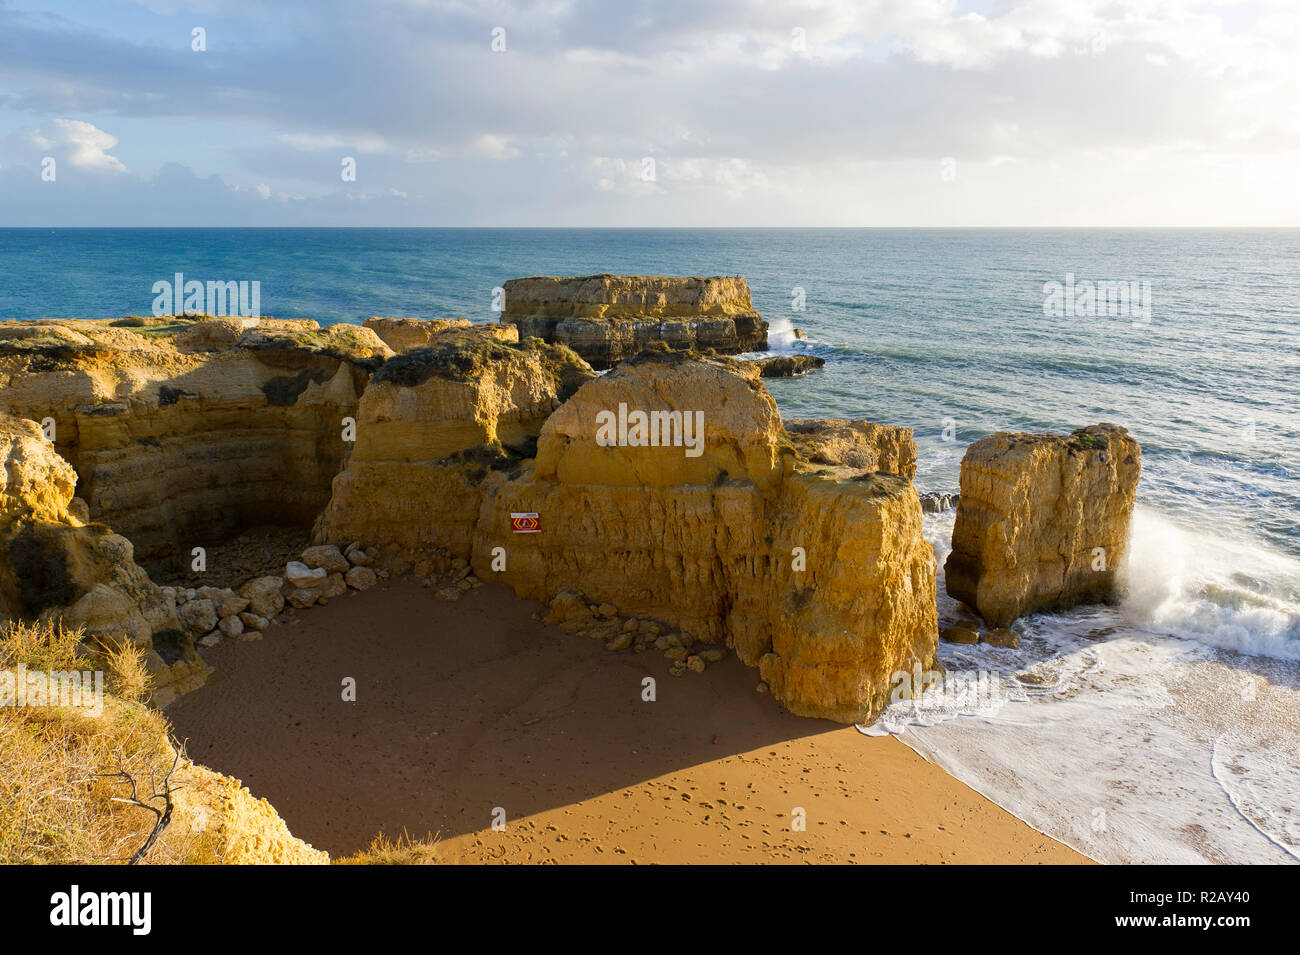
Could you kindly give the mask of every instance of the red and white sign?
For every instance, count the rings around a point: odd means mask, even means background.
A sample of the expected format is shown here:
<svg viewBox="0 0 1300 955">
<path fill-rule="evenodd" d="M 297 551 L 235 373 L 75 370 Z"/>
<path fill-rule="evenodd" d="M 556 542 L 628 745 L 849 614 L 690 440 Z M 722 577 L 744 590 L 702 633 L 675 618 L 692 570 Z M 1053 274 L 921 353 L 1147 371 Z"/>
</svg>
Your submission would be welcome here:
<svg viewBox="0 0 1300 955">
<path fill-rule="evenodd" d="M 518 513 L 512 512 L 510 516 L 511 522 L 511 530 L 516 533 L 538 533 L 541 531 L 539 513 Z"/>
</svg>

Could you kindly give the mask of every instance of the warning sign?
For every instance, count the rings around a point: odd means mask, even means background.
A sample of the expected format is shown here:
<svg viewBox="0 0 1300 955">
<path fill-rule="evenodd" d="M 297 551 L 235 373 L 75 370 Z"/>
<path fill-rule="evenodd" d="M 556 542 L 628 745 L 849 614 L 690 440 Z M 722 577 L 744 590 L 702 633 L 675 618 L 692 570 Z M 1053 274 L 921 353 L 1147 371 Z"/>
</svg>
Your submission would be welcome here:
<svg viewBox="0 0 1300 955">
<path fill-rule="evenodd" d="M 511 530 L 516 533 L 536 533 L 540 532 L 540 522 L 538 513 L 518 513 L 512 512 L 510 516 L 511 522 Z"/>
</svg>

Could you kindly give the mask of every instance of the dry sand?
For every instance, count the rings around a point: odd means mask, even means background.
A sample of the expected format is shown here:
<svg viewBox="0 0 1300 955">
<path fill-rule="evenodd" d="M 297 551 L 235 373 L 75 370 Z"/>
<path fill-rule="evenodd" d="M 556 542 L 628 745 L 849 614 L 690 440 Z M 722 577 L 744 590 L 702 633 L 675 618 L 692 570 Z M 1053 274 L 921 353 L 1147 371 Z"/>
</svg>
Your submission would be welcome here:
<svg viewBox="0 0 1300 955">
<path fill-rule="evenodd" d="M 376 834 L 438 837 L 440 859 L 450 862 L 700 863 L 704 862 L 1077 863 L 1088 860 L 1024 824 L 891 738 L 866 738 L 850 727 L 790 716 L 756 688 L 758 674 L 731 657 L 702 674 L 671 675 L 661 652 L 608 653 L 600 643 L 533 620 L 544 608 L 491 584 L 451 603 L 409 578 L 333 600 L 268 628 L 261 643 L 225 642 L 205 655 L 219 672 L 210 685 L 180 699 L 166 710 L 195 760 L 235 776 L 274 804 L 295 834 L 338 857 L 365 848 Z M 355 677 L 357 702 L 342 701 L 343 680 Z M 655 702 L 642 701 L 646 676 L 657 681 Z M 791 828 L 797 807 L 805 813 L 806 830 Z M 497 807 L 504 811 L 505 830 L 491 828 Z"/>
</svg>

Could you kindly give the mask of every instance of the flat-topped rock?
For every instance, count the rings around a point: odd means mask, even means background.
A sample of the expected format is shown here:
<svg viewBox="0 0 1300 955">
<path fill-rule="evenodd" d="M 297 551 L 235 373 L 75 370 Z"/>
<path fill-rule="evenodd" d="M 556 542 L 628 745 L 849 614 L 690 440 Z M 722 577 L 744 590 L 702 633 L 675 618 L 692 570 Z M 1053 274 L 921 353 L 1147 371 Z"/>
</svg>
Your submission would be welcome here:
<svg viewBox="0 0 1300 955">
<path fill-rule="evenodd" d="M 815 370 L 819 370 L 825 366 L 825 359 L 816 356 L 802 355 L 782 355 L 757 359 L 754 363 L 759 367 L 761 376 L 765 378 L 790 378 L 799 376 Z"/>
<path fill-rule="evenodd" d="M 952 549 L 945 566 L 947 593 L 979 612 L 992 627 L 1005 627 L 1021 615 L 1040 610 L 1062 610 L 1080 604 L 1110 602 L 1116 598 L 1116 573 L 1127 553 L 1130 522 L 1140 470 L 1140 448 L 1123 427 L 1100 423 L 1065 435 L 997 433 L 971 444 L 963 458 Z"/>
<path fill-rule="evenodd" d="M 584 277 L 535 277 L 515 279 L 505 283 L 505 302 L 500 322 L 517 325 L 520 335 L 568 345 L 596 368 L 604 368 L 639 352 L 652 343 L 661 342 L 676 350 L 712 350 L 725 355 L 767 349 L 767 325 L 752 306 L 748 283 L 739 276 L 714 277 L 619 276 L 604 274 Z"/>
<path fill-rule="evenodd" d="M 912 480 L 915 476 L 917 451 L 912 429 L 879 424 L 861 419 L 805 419 L 791 418 L 784 422 L 785 429 L 801 461 L 810 467 L 821 465 L 894 473 Z"/>
</svg>

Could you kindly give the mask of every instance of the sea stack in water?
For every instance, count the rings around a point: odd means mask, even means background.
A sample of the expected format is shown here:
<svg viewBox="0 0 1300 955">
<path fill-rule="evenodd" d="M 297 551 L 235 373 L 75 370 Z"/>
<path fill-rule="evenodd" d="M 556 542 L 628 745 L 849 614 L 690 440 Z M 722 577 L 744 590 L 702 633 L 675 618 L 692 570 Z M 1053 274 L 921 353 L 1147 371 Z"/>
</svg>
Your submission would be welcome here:
<svg viewBox="0 0 1300 955">
<path fill-rule="evenodd" d="M 597 369 L 607 368 L 659 341 L 676 350 L 712 350 L 723 355 L 767 349 L 767 324 L 752 306 L 747 282 L 740 276 L 708 277 L 619 276 L 604 274 L 584 277 L 536 277 L 515 279 L 504 283 L 505 302 L 500 322 L 516 324 L 521 338 L 538 337 L 547 342 L 566 344 Z"/>
<path fill-rule="evenodd" d="M 1081 604 L 1110 602 L 1116 597 L 1116 571 L 1125 557 L 1140 468 L 1140 448 L 1124 429 L 1110 424 L 1099 424 L 1074 431 L 1068 436 L 998 433 L 971 444 L 963 459 L 952 549 L 945 566 L 947 593 L 979 612 L 990 625 L 1001 628 L 1026 613 L 1043 610 L 1058 610 Z"/>
</svg>

